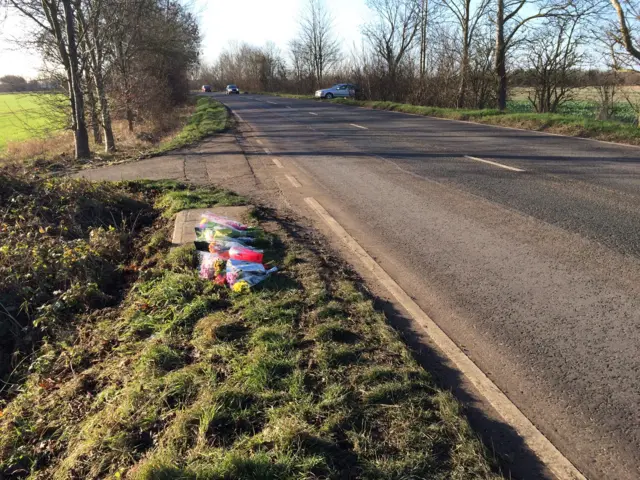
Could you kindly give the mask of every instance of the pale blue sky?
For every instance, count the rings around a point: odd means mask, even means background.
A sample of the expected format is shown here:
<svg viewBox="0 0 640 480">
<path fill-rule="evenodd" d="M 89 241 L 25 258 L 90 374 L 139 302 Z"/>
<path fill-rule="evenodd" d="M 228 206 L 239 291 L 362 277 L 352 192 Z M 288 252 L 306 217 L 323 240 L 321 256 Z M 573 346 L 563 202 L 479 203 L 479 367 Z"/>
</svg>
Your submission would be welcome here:
<svg viewBox="0 0 640 480">
<path fill-rule="evenodd" d="M 244 41 L 257 45 L 263 45 L 271 39 L 285 54 L 289 41 L 295 37 L 297 29 L 297 22 L 306 0 L 194 0 L 194 10 L 199 14 L 201 29 L 203 36 L 203 60 L 210 62 L 232 41 Z M 10 15 L 0 22 L 0 75 L 13 74 L 23 75 L 30 78 L 37 76 L 40 60 L 36 54 L 19 49 L 11 42 L 12 38 L 21 37 L 28 29 L 26 23 L 15 15 Z M 354 43 L 361 45 L 360 26 L 370 18 L 370 13 L 365 4 L 365 0 L 324 0 L 335 20 L 335 33 L 342 40 L 345 52 L 351 49 Z"/>
</svg>

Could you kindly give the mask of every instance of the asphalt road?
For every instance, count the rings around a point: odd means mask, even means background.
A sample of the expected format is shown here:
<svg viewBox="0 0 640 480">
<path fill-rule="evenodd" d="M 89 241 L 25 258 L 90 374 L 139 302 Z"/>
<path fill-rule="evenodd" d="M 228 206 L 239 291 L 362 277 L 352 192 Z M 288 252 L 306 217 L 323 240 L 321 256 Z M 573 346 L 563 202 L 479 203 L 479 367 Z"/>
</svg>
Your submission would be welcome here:
<svg viewBox="0 0 640 480">
<path fill-rule="evenodd" d="M 263 96 L 242 95 L 219 97 L 254 128 L 255 140 L 286 166 L 299 169 L 303 186 L 315 189 L 322 203 L 448 334 L 575 465 L 592 478 L 640 479 L 640 149 L 597 142 L 318 102 Z"/>
</svg>

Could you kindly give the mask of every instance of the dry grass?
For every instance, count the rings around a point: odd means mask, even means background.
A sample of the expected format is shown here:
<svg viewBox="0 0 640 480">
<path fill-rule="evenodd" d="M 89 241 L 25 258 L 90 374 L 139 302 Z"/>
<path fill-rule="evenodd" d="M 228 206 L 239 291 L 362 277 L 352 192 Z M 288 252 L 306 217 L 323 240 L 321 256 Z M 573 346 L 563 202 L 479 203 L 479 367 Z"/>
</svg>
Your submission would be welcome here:
<svg viewBox="0 0 640 480">
<path fill-rule="evenodd" d="M 49 156 L 56 157 L 73 155 L 73 134 L 69 131 L 62 131 L 45 138 L 36 138 L 20 141 L 8 142 L 5 149 L 0 156 L 0 163 L 9 161 L 18 162 L 40 157 Z"/>
</svg>

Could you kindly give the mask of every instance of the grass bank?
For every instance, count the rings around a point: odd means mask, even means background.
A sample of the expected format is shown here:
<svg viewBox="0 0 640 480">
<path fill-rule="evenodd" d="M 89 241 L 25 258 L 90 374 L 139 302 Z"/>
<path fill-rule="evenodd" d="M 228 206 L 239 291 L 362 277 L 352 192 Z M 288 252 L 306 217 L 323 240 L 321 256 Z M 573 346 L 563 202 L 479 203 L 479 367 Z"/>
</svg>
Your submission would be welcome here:
<svg viewBox="0 0 640 480">
<path fill-rule="evenodd" d="M 49 191 L 50 200 L 2 223 L 3 240 L 19 234 L 25 252 L 42 242 L 55 250 L 34 255 L 21 272 L 12 291 L 4 291 L 3 303 L 17 292 L 21 295 L 0 319 L 10 329 L 14 320 L 31 333 L 31 346 L 13 347 L 21 366 L 4 378 L 12 388 L 0 394 L 0 478 L 258 479 L 345 478 L 377 479 L 422 478 L 442 479 L 495 478 L 485 450 L 473 434 L 452 395 L 437 388 L 429 374 L 421 368 L 369 298 L 358 290 L 356 278 L 294 240 L 272 220 L 261 222 L 268 234 L 262 245 L 268 258 L 283 270 L 247 294 L 239 295 L 197 277 L 195 252 L 192 245 L 169 250 L 167 217 L 179 208 L 210 203 L 238 203 L 244 200 L 219 190 L 213 199 L 209 190 L 197 190 L 169 182 L 132 182 L 91 186 L 83 182 L 53 180 L 35 187 L 14 178 L 6 200 L 33 203 L 38 195 Z M 12 245 L 0 255 L 3 267 L 21 265 Z M 53 259 L 69 262 L 63 277 L 49 272 L 60 269 Z M 48 210 L 52 199 L 65 206 L 57 217 Z M 26 297 L 39 288 L 40 295 Z"/>
<path fill-rule="evenodd" d="M 558 134 L 638 145 L 640 145 L 640 129 L 629 124 L 615 121 L 601 121 L 577 117 L 572 115 L 525 113 L 504 113 L 497 110 L 479 110 L 449 109 L 381 101 L 360 101 L 348 99 L 337 99 L 332 101 L 340 104 L 358 106 L 368 108 L 401 112 L 448 119 L 468 121 L 485 124 L 497 125 Z"/>
<path fill-rule="evenodd" d="M 184 127 L 172 138 L 163 142 L 155 149 L 150 153 L 156 155 L 191 145 L 213 134 L 222 132 L 230 127 L 231 118 L 226 107 L 216 100 L 209 97 L 198 97 L 196 104 L 195 109 Z"/>
</svg>

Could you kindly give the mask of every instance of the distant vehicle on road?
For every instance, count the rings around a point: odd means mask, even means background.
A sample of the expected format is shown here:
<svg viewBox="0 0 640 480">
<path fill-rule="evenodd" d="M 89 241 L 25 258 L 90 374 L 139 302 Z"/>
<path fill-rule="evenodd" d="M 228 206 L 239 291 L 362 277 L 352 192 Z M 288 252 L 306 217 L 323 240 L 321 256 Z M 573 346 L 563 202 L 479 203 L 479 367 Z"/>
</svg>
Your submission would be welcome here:
<svg viewBox="0 0 640 480">
<path fill-rule="evenodd" d="M 212 90 L 210 85 L 203 85 L 201 89 L 202 89 L 203 92 L 208 92 L 209 94 Z"/>
<path fill-rule="evenodd" d="M 240 93 L 238 87 L 235 85 L 231 84 L 226 86 L 226 94 L 238 94 Z"/>
<path fill-rule="evenodd" d="M 319 98 L 330 99 L 337 97 L 356 97 L 360 89 L 356 85 L 352 84 L 348 84 L 336 84 L 329 88 L 325 89 L 317 90 L 315 93 L 315 97 Z"/>
</svg>

